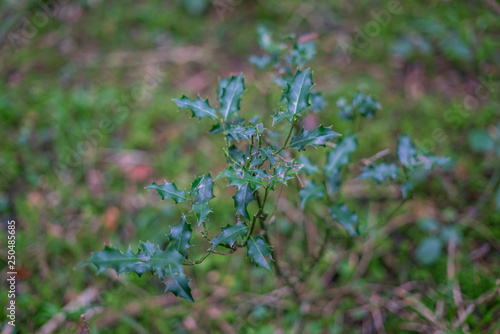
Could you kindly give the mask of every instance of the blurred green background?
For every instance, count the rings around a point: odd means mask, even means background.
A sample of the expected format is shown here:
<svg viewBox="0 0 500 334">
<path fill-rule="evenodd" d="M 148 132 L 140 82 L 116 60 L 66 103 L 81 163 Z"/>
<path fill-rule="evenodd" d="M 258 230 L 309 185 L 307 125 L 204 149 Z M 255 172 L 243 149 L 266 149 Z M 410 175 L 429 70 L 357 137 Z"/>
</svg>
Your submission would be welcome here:
<svg viewBox="0 0 500 334">
<path fill-rule="evenodd" d="M 465 301 L 484 297 L 458 326 L 456 333 L 463 333 L 462 322 L 475 333 L 500 333 L 500 303 L 497 280 L 500 273 L 500 214 L 496 209 L 491 180 L 500 163 L 494 155 L 471 150 L 468 138 L 472 130 L 485 130 L 498 140 L 500 76 L 500 3 L 495 0 L 447 1 L 344 1 L 210 0 L 142 1 L 61 0 L 57 1 L 4 1 L 1 6 L 0 157 L 0 210 L 4 228 L 9 218 L 17 221 L 17 327 L 12 331 L 5 326 L 2 333 L 84 333 L 88 324 L 91 333 L 402 333 L 424 332 L 438 323 L 454 324 L 462 308 L 454 297 L 457 283 Z M 243 72 L 247 88 L 242 105 L 243 115 L 259 114 L 268 126 L 281 95 L 279 87 L 268 85 L 271 75 L 249 63 L 249 55 L 260 54 L 256 35 L 258 26 L 266 26 L 276 38 L 317 33 L 317 56 L 311 64 L 314 82 L 327 101 L 326 109 L 313 117 L 341 134 L 348 126 L 337 117 L 336 99 L 360 90 L 377 97 L 384 108 L 374 119 L 362 126 L 359 159 L 369 157 L 386 148 L 395 149 L 397 134 L 409 133 L 419 148 L 452 158 L 455 166 L 442 177 L 420 187 L 414 199 L 406 206 L 397 230 L 382 241 L 364 276 L 357 279 L 350 292 L 332 295 L 350 279 L 367 239 L 340 239 L 320 265 L 326 274 L 301 287 L 305 297 L 298 303 L 275 276 L 251 264 L 240 251 L 229 257 L 211 256 L 203 265 L 189 270 L 196 304 L 163 293 L 162 283 L 155 278 L 107 273 L 96 275 L 93 267 L 73 269 L 106 244 L 135 248 L 140 239 L 164 244 L 171 225 L 177 224 L 183 207 L 161 201 L 143 188 L 153 181 L 174 180 L 181 189 L 188 186 L 194 176 L 223 170 L 222 138 L 208 135 L 211 124 L 190 119 L 188 112 L 178 112 L 173 98 L 198 94 L 215 102 L 216 79 Z M 447 274 L 446 248 L 433 264 L 425 266 L 415 256 L 420 241 L 438 229 L 450 228 L 461 236 L 457 252 L 457 280 L 452 282 Z M 220 182 L 215 189 L 213 226 L 225 225 L 234 215 L 228 189 Z M 420 304 L 383 306 L 380 300 L 391 300 L 399 290 L 384 289 L 384 284 L 396 287 L 405 283 L 424 287 L 412 297 Z M 299 228 L 281 217 L 275 227 L 286 238 L 292 258 Z M 359 203 L 366 218 L 388 210 L 386 200 Z M 6 229 L 2 229 L 1 280 L 6 281 Z M 8 300 L 3 288 L 0 297 L 2 322 Z M 263 92 L 272 88 L 271 101 L 267 101 Z M 327 300 L 315 301 L 313 295 L 323 294 Z M 398 13 L 383 17 L 395 5 Z M 79 317 L 86 313 L 87 325 Z M 382 330 L 376 320 L 383 319 Z M 474 219 L 466 219 L 472 210 Z"/>
</svg>

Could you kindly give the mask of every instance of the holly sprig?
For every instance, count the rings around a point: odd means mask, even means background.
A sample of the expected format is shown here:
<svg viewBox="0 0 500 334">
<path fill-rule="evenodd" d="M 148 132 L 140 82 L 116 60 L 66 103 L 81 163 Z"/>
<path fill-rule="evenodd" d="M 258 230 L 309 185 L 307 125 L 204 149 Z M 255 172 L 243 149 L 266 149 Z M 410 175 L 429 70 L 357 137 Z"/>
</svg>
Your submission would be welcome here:
<svg viewBox="0 0 500 334">
<path fill-rule="evenodd" d="M 320 125 L 313 129 L 306 130 L 301 123 L 302 117 L 309 112 L 323 110 L 326 104 L 319 93 L 313 90 L 312 70 L 303 66 L 314 54 L 314 45 L 309 41 L 302 43 L 292 36 L 293 46 L 281 62 L 274 56 L 285 49 L 281 45 L 269 44 L 267 36 L 259 36 L 264 49 L 272 54 L 269 63 L 281 68 L 279 77 L 274 80 L 283 88 L 283 95 L 278 110 L 272 117 L 272 128 L 282 121 L 288 122 L 289 127 L 282 137 L 276 137 L 276 131 L 270 131 L 256 116 L 250 120 L 244 118 L 241 111 L 242 97 L 246 89 L 243 74 L 218 80 L 217 93 L 218 106 L 212 107 L 208 99 L 197 98 L 192 100 L 185 96 L 173 100 L 181 110 L 187 109 L 192 112 L 192 116 L 204 121 L 215 121 L 210 133 L 222 136 L 224 141 L 222 152 L 228 166 L 213 179 L 210 173 L 194 178 L 189 190 L 179 188 L 174 182 L 153 183 L 145 189 L 156 191 L 162 200 L 172 200 L 174 204 L 190 202 L 192 210 L 181 216 L 180 223 L 171 227 L 167 248 L 163 250 L 149 242 L 141 242 L 137 252 L 130 249 L 124 253 L 114 247 L 105 246 L 104 250 L 93 253 L 90 259 L 82 264 L 92 263 L 97 266 L 99 273 L 110 267 L 118 273 L 132 272 L 140 276 L 147 271 L 155 274 L 164 281 L 167 290 L 186 300 L 194 301 L 188 279 L 183 271 L 183 267 L 200 265 L 212 254 L 227 256 L 243 248 L 247 248 L 246 254 L 255 265 L 272 272 L 274 267 L 276 271 L 288 284 L 293 285 L 282 272 L 276 262 L 268 230 L 270 213 L 266 211 L 266 204 L 279 185 L 287 185 L 289 180 L 296 178 L 299 184 L 297 209 L 316 216 L 318 223 L 324 224 L 326 218 L 339 224 L 327 223 L 324 241 L 320 247 L 320 252 L 306 271 L 312 271 L 324 253 L 333 227 L 338 226 L 351 236 L 359 235 L 360 216 L 342 200 L 341 187 L 353 154 L 357 149 L 359 137 L 355 132 L 359 129 L 359 118 L 372 118 L 381 106 L 373 97 L 357 92 L 352 99 L 341 98 L 337 104 L 341 118 L 353 122 L 353 133 L 342 137 L 329 126 Z M 422 173 L 429 173 L 433 167 L 446 165 L 447 159 L 418 152 L 408 136 L 399 136 L 396 161 L 375 163 L 381 156 L 376 155 L 373 159 L 364 160 L 364 166 L 357 176 L 361 179 L 372 179 L 379 183 L 394 182 L 401 186 L 403 203 L 410 197 L 417 183 L 422 181 Z M 215 224 L 211 219 L 212 211 L 210 203 L 214 198 L 213 190 L 215 182 L 225 182 L 236 191 L 233 195 L 235 222 L 221 226 L 218 235 L 211 235 L 207 226 Z M 192 245 L 193 231 L 198 231 L 210 245 L 199 258 L 192 258 L 188 250 Z M 301 154 L 309 148 L 328 145 L 333 148 L 327 149 L 324 164 L 316 164 Z M 323 201 L 327 209 L 324 215 L 308 208 L 316 201 Z M 252 213 L 249 207 L 255 201 L 256 208 Z M 267 65 L 261 60 L 254 58 L 263 67 Z M 336 137 L 341 137 L 336 144 L 331 143 Z"/>
</svg>

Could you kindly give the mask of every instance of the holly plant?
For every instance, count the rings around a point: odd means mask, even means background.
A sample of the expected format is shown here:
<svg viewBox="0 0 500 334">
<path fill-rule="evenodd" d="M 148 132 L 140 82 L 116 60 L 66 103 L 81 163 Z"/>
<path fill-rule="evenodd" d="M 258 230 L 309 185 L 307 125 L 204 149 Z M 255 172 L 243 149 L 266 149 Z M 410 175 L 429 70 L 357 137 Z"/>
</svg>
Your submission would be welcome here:
<svg viewBox="0 0 500 334">
<path fill-rule="evenodd" d="M 321 125 L 305 129 L 302 122 L 307 112 L 324 110 L 330 112 L 320 94 L 313 90 L 312 70 L 304 66 L 314 55 L 315 47 L 310 40 L 302 41 L 291 36 L 292 46 L 274 43 L 266 31 L 260 31 L 260 43 L 268 54 L 253 57 L 252 61 L 261 67 L 270 66 L 277 72 L 274 80 L 283 91 L 283 96 L 275 114 L 261 122 L 257 116 L 246 120 L 241 110 L 242 96 L 246 89 L 243 74 L 219 80 L 217 90 L 217 104 L 198 97 L 194 99 L 184 96 L 174 100 L 180 110 L 189 109 L 201 121 L 214 123 L 210 133 L 224 138 L 221 152 L 228 166 L 215 176 L 208 171 L 202 176 L 194 177 L 188 189 L 169 180 L 158 184 L 154 182 L 145 188 L 156 192 L 164 200 L 174 203 L 188 202 L 190 210 L 180 217 L 180 222 L 171 228 L 166 249 L 148 242 L 140 242 L 136 251 L 129 248 L 126 252 L 107 246 L 101 251 L 95 252 L 86 263 L 94 264 L 100 272 L 112 267 L 117 273 L 135 273 L 140 276 L 147 271 L 155 274 L 165 283 L 166 291 L 193 302 L 189 279 L 184 272 L 184 268 L 201 264 L 210 256 L 226 256 L 236 252 L 246 252 L 247 257 L 258 267 L 275 273 L 287 280 L 278 261 L 274 261 L 273 241 L 269 231 L 280 212 L 275 212 L 271 205 L 289 189 L 289 195 L 296 198 L 296 209 L 311 220 L 325 236 L 319 248 L 300 279 L 307 279 L 308 273 L 315 269 L 331 240 L 332 234 L 341 234 L 353 239 L 361 233 L 359 226 L 362 217 L 342 200 L 341 191 L 345 180 L 351 178 L 365 179 L 369 182 L 398 184 L 401 188 L 401 197 L 403 202 L 411 196 L 416 184 L 423 181 L 435 166 L 445 164 L 447 159 L 417 152 L 409 137 L 405 135 L 399 136 L 396 155 L 364 159 L 364 167 L 358 168 L 360 163 L 351 163 L 351 157 L 358 147 L 359 135 L 353 131 L 342 136 L 329 125 Z M 341 118 L 357 124 L 360 118 L 372 118 L 382 107 L 373 97 L 358 92 L 351 98 L 343 98 L 337 103 Z M 234 220 L 223 224 L 211 219 L 214 183 L 221 183 L 233 188 Z M 199 258 L 193 258 L 189 250 L 194 233 L 199 233 L 201 241 L 207 244 L 206 250 Z M 322 160 L 312 161 L 302 153 L 318 147 L 325 147 Z M 217 233 L 209 233 L 215 228 L 219 229 Z M 286 130 L 281 132 L 284 123 Z M 376 163 L 382 157 L 384 161 Z"/>
</svg>

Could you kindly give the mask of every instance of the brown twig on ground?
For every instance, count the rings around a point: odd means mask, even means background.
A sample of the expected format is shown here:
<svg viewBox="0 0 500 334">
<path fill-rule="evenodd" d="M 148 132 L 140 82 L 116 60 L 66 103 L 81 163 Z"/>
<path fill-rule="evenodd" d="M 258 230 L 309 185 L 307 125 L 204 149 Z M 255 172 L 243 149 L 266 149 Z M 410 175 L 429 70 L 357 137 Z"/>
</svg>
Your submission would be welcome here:
<svg viewBox="0 0 500 334">
<path fill-rule="evenodd" d="M 66 313 L 74 311 L 81 307 L 86 307 L 90 305 L 100 294 L 99 290 L 95 287 L 89 287 L 74 299 L 70 301 L 67 305 L 63 307 L 62 312 L 58 313 L 51 318 L 48 322 L 43 325 L 37 333 L 40 334 L 49 334 L 54 332 L 63 323 L 66 318 Z"/>
<path fill-rule="evenodd" d="M 81 317 L 82 322 L 82 326 L 85 332 L 85 334 L 90 334 L 90 330 L 87 319 L 86 318 L 85 314 L 82 314 Z"/>
<path fill-rule="evenodd" d="M 371 164 L 375 161 L 389 154 L 390 152 L 390 150 L 388 148 L 377 153 L 373 156 L 368 158 L 362 159 L 361 161 L 365 166 L 369 166 Z"/>
</svg>

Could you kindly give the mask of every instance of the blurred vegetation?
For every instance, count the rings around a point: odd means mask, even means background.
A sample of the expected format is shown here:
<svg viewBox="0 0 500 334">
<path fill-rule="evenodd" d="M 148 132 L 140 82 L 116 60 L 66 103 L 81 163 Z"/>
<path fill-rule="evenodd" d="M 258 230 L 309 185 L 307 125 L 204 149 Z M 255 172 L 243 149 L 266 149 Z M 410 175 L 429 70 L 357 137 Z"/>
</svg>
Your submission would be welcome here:
<svg viewBox="0 0 500 334">
<path fill-rule="evenodd" d="M 500 215 L 499 169 L 500 5 L 496 0 L 400 2 L 401 11 L 376 28 L 375 14 L 388 9 L 392 1 L 257 1 L 221 0 L 133 1 L 51 1 L 7 1 L 1 4 L 0 28 L 2 79 L 0 83 L 0 192 L 0 209 L 4 228 L 9 218 L 17 221 L 17 327 L 11 333 L 57 332 L 106 333 L 389 333 L 435 332 L 440 328 L 455 328 L 454 333 L 499 333 Z M 265 26 L 276 36 L 317 34 L 317 57 L 310 63 L 316 84 L 327 102 L 325 110 L 309 117 L 308 122 L 330 124 L 339 134 L 349 130 L 339 115 L 337 100 L 361 90 L 376 97 L 383 107 L 371 121 L 362 124 L 360 146 L 353 161 L 369 157 L 388 147 L 395 152 L 398 133 L 409 133 L 420 149 L 452 158 L 454 165 L 445 175 L 420 185 L 397 219 L 388 222 L 381 220 L 398 204 L 399 197 L 386 185 L 366 190 L 354 181 L 345 196 L 368 225 L 360 237 L 337 236 L 320 265 L 324 273 L 297 287 L 303 298 L 294 298 L 282 280 L 246 261 L 244 252 L 227 257 L 212 257 L 190 272 L 196 304 L 163 293 L 162 282 L 153 278 L 105 273 L 97 276 L 91 267 L 75 270 L 75 266 L 108 243 L 124 249 L 140 240 L 162 243 L 183 209 L 160 201 L 143 187 L 165 178 L 188 185 L 193 176 L 224 169 L 221 140 L 208 134 L 210 127 L 206 122 L 194 125 L 187 112 L 180 112 L 172 99 L 187 94 L 215 100 L 213 84 L 219 78 L 243 72 L 247 83 L 243 110 L 251 110 L 269 121 L 280 98 L 280 88 L 270 86 L 271 75 L 248 62 L 250 55 L 261 55 L 257 42 L 257 27 Z M 284 245 L 275 246 L 291 261 L 300 257 L 307 235 L 302 221 L 295 221 L 292 213 L 276 220 L 273 227 Z M 216 228 L 233 220 L 232 201 L 212 201 Z M 450 232 L 456 235 L 456 244 L 438 247 L 436 240 L 449 239 Z M 0 299 L 3 321 L 8 294 L 2 290 Z M 2 281 L 6 275 L 6 255 L 1 255 Z M 225 186 L 215 185 L 216 198 L 227 192 Z M 2 229 L 0 248 L 6 250 L 6 229 Z M 302 272 L 300 267 L 287 267 L 289 275 Z M 359 31 L 374 35 L 362 42 Z M 298 198 L 286 198 L 294 206 Z M 355 274 L 365 264 L 363 275 Z"/>
</svg>

